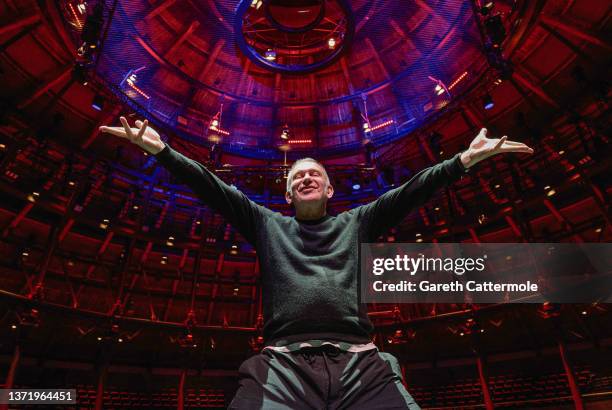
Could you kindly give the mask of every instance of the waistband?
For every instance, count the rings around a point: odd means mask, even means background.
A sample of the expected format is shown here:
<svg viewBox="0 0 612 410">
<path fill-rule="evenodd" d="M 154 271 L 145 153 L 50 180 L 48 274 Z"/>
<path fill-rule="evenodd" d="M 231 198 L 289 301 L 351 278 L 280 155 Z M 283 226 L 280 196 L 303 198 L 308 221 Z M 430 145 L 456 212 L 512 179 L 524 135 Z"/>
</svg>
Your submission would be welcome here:
<svg viewBox="0 0 612 410">
<path fill-rule="evenodd" d="M 298 342 L 283 346 L 265 346 L 261 351 L 268 349 L 280 352 L 296 352 L 304 348 L 315 348 L 327 345 L 335 347 L 341 351 L 355 353 L 375 349 L 377 349 L 377 346 L 371 342 L 364 344 L 352 344 L 345 342 L 339 342 L 323 340 L 307 340 L 309 341 Z"/>
</svg>

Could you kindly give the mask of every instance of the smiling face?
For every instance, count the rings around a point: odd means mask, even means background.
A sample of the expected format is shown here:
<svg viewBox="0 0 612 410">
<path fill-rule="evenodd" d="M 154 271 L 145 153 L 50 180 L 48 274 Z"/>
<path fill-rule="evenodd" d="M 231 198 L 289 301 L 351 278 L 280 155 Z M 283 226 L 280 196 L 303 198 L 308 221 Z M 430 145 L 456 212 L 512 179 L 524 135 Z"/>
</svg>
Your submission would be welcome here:
<svg viewBox="0 0 612 410">
<path fill-rule="evenodd" d="M 304 207 L 313 208 L 324 208 L 328 199 L 333 196 L 333 187 L 329 184 L 329 179 L 325 170 L 319 163 L 311 159 L 298 160 L 291 169 L 288 176 L 287 186 L 286 199 L 289 204 L 293 204 L 298 212 Z"/>
</svg>

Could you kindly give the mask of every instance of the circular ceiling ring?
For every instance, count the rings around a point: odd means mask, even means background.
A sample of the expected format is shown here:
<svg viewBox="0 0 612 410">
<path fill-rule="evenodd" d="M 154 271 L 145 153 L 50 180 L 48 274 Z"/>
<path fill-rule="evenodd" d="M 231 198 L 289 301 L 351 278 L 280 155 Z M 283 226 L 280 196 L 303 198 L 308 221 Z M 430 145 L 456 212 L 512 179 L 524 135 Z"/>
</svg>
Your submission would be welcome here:
<svg viewBox="0 0 612 410">
<path fill-rule="evenodd" d="M 348 0 L 335 0 L 335 2 L 342 12 L 342 18 L 337 25 L 344 24 L 344 30 L 340 35 L 340 40 L 338 46 L 330 51 L 319 59 L 310 63 L 300 64 L 291 63 L 285 64 L 267 59 L 262 51 L 257 49 L 252 45 L 253 41 L 252 39 L 247 40 L 244 29 L 245 19 L 253 6 L 253 0 L 241 0 L 236 9 L 236 17 L 234 23 L 234 31 L 237 44 L 243 53 L 252 61 L 258 65 L 271 71 L 287 74 L 303 74 L 313 72 L 321 69 L 333 63 L 343 54 L 348 50 L 353 40 L 355 28 L 355 19 L 354 14 Z M 321 18 L 317 17 L 313 22 L 308 24 L 308 30 L 303 32 L 303 28 L 298 31 L 288 32 L 285 24 L 280 28 L 276 26 L 272 19 L 267 23 L 280 33 L 301 34 L 312 32 L 325 18 L 327 7 L 322 6 Z M 265 6 L 269 5 L 269 0 L 265 0 Z M 264 16 L 267 12 L 263 10 Z"/>
<path fill-rule="evenodd" d="M 325 15 L 325 2 L 322 0 L 314 0 L 320 7 L 319 11 L 314 19 L 305 25 L 296 27 L 292 27 L 281 23 L 274 16 L 273 10 L 270 8 L 277 6 L 273 3 L 276 3 L 280 0 L 264 0 L 263 6 L 267 19 L 274 27 L 283 32 L 296 33 L 303 33 L 311 30 L 319 24 Z M 290 3 L 305 3 L 303 2 L 293 1 Z"/>
</svg>

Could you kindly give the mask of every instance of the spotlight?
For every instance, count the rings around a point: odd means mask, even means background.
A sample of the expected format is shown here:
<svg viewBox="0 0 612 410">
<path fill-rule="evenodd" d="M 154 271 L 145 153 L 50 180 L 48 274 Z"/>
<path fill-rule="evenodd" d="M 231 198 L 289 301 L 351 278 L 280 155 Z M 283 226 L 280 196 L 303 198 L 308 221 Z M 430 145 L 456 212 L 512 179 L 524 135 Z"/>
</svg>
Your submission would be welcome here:
<svg viewBox="0 0 612 410">
<path fill-rule="evenodd" d="M 336 45 L 336 41 L 334 37 L 328 39 L 328 45 L 329 49 L 334 49 Z"/>
<path fill-rule="evenodd" d="M 360 184 L 356 183 L 357 184 L 353 184 L 352 189 L 355 190 L 359 190 L 361 188 Z"/>
<path fill-rule="evenodd" d="M 276 60 L 277 54 L 275 50 L 271 49 L 267 49 L 266 53 L 265 51 L 264 57 L 266 60 L 271 62 Z"/>
<path fill-rule="evenodd" d="M 486 16 L 490 14 L 494 6 L 494 3 L 492 2 L 485 2 L 487 3 L 483 4 L 480 10 L 480 13 L 484 16 Z"/>
<path fill-rule="evenodd" d="M 27 200 L 32 203 L 36 202 L 36 201 L 40 195 L 38 192 L 33 192 L 27 196 Z"/>
<path fill-rule="evenodd" d="M 437 84 L 435 87 L 435 89 L 436 95 L 440 95 L 444 93 L 444 89 L 441 85 Z"/>
<path fill-rule="evenodd" d="M 483 108 L 487 110 L 489 110 L 493 108 L 494 107 L 494 103 L 492 98 L 490 94 L 487 93 L 483 98 Z"/>
<path fill-rule="evenodd" d="M 288 140 L 289 138 L 290 132 L 289 128 L 287 124 L 286 123 L 282 130 L 280 138 L 283 140 Z"/>
<path fill-rule="evenodd" d="M 98 111 L 102 111 L 104 106 L 104 100 L 102 96 L 98 94 L 96 94 L 93 99 L 92 104 L 92 108 Z"/>
</svg>

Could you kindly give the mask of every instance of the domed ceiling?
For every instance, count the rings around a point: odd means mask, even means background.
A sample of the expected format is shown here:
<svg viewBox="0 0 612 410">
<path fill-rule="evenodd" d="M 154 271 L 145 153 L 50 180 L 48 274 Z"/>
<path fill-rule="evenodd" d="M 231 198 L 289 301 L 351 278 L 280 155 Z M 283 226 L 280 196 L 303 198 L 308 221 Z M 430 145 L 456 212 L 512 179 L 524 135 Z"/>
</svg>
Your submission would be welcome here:
<svg viewBox="0 0 612 410">
<path fill-rule="evenodd" d="M 179 0 L 160 2 L 153 6 L 146 0 L 119 1 L 107 1 L 108 21 L 95 71 L 114 92 L 127 100 L 140 114 L 177 131 L 185 138 L 207 144 L 221 140 L 224 150 L 267 159 L 278 157 L 286 142 L 280 139 L 283 129 L 289 128 L 292 151 L 310 151 L 319 156 L 360 150 L 367 138 L 375 144 L 389 142 L 415 128 L 462 94 L 486 69 L 479 30 L 470 1 L 454 0 L 436 3 L 435 7 L 426 2 L 370 1 L 316 1 L 282 2 Z M 506 19 L 512 18 L 511 10 L 501 4 Z M 209 127 L 214 120 L 220 120 L 219 126 Z"/>
<path fill-rule="evenodd" d="M 0 3 L 0 157 L 2 202 L 0 208 L 0 298 L 9 312 L 20 306 L 58 312 L 58 325 L 32 335 L 47 352 L 91 352 L 111 323 L 120 323 L 135 351 L 183 346 L 176 337 L 195 320 L 198 339 L 218 338 L 217 353 L 230 357 L 259 333 L 262 315 L 259 265 L 253 250 L 228 224 L 138 148 L 120 139 L 98 133 L 99 125 L 119 123 L 117 116 L 146 117 L 169 138 L 171 146 L 211 167 L 225 182 L 234 184 L 256 202 L 281 212 L 291 212 L 284 199 L 283 149 L 289 146 L 289 156 L 311 155 L 323 159 L 337 189 L 329 211 L 334 214 L 369 201 L 428 166 L 465 148 L 479 127 L 486 126 L 494 137 L 505 133 L 536 148 L 532 157 L 500 156 L 482 163 L 456 184 L 443 190 L 378 240 L 392 242 L 609 242 L 612 231 L 610 219 L 609 88 L 611 10 L 607 1 L 497 1 L 492 16 L 500 12 L 506 39 L 493 18 L 485 28 L 486 16 L 469 1 L 349 1 L 350 15 L 338 1 L 324 3 L 332 22 L 320 18 L 315 35 L 304 37 L 306 59 L 292 52 L 299 38 L 293 32 L 284 39 L 267 16 L 266 4 L 216 0 L 130 0 L 89 2 L 82 12 L 82 0 L 8 0 Z M 456 343 L 445 322 L 438 322 L 435 333 L 407 345 L 411 352 L 431 352 L 426 357 L 455 356 L 471 350 L 469 345 Z M 318 20 L 292 16 L 317 12 L 317 1 L 300 1 L 298 10 L 270 10 L 277 23 L 297 30 Z M 415 304 L 400 307 L 406 323 L 462 310 L 463 306 Z M 511 325 L 504 330 L 494 325 L 485 334 L 514 347 L 532 338 L 537 346 L 542 341 L 523 326 Z M 372 305 L 369 313 L 382 333 L 397 325 L 393 306 Z M 496 37 L 513 69 L 511 76 L 490 42 Z M 269 66 L 248 52 L 248 47 L 266 56 L 269 47 L 277 55 Z M 86 24 L 86 15 L 95 16 L 95 4 L 102 4 L 102 24 Z M 219 140 L 223 151 L 220 161 L 212 161 L 209 148 Z M 365 162 L 369 139 L 374 146 L 375 164 Z M 157 328 L 174 335 L 161 341 Z M 332 33 L 339 55 L 328 47 Z M 48 345 L 49 334 L 62 339 Z M 4 315 L 6 326 L 15 315 Z M 296 66 L 300 74 L 287 73 Z"/>
</svg>

